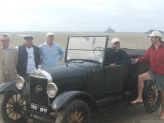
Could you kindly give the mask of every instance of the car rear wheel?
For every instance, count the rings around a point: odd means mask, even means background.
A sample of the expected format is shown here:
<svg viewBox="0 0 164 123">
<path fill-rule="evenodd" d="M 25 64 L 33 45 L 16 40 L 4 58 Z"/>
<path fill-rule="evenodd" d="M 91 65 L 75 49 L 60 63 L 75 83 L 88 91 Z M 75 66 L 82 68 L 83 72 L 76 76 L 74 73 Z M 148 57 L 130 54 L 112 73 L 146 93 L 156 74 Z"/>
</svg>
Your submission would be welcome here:
<svg viewBox="0 0 164 123">
<path fill-rule="evenodd" d="M 56 119 L 56 122 L 54 123 L 90 123 L 91 121 L 91 112 L 89 107 L 85 102 L 78 100 L 74 100 L 76 101 L 71 102 L 67 107 L 60 112 L 59 113 Z"/>
<path fill-rule="evenodd" d="M 159 109 L 161 101 L 160 100 L 160 94 L 157 88 L 157 86 L 155 82 L 150 80 L 151 81 L 147 81 L 145 85 L 144 92 L 144 96 L 143 94 L 144 98 L 144 106 L 147 112 L 150 113 L 157 111 Z"/>
<path fill-rule="evenodd" d="M 3 118 L 4 122 L 5 123 L 26 123 L 27 119 L 27 110 L 28 108 L 26 99 L 20 94 L 19 93 L 14 91 L 11 91 L 1 95 L 2 100 L 1 101 L 1 106 L 0 104 L 1 108 L 0 113 Z"/>
</svg>

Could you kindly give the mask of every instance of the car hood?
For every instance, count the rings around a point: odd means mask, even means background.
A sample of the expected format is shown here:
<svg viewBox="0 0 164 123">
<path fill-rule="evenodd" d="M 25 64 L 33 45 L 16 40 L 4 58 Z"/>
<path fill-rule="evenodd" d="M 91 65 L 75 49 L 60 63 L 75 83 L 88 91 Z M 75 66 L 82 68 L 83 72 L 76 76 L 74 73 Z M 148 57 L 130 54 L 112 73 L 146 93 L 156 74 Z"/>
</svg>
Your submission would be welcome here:
<svg viewBox="0 0 164 123">
<path fill-rule="evenodd" d="M 79 90 L 84 91 L 84 89 L 87 83 L 87 74 L 92 71 L 96 69 L 95 68 L 99 69 L 100 64 L 94 63 L 83 62 L 79 63 L 71 63 L 57 66 L 46 70 L 47 72 L 51 74 L 53 82 L 57 85 L 59 93 L 64 92 L 62 91 Z"/>
<path fill-rule="evenodd" d="M 99 68 L 100 64 L 96 63 L 84 62 L 80 62 L 82 63 L 70 63 L 57 66 L 52 68 L 46 69 L 47 72 L 51 74 L 52 78 L 54 81 L 59 80 L 66 78 L 70 78 L 77 77 L 81 76 L 81 77 L 85 76 L 94 69 Z"/>
</svg>

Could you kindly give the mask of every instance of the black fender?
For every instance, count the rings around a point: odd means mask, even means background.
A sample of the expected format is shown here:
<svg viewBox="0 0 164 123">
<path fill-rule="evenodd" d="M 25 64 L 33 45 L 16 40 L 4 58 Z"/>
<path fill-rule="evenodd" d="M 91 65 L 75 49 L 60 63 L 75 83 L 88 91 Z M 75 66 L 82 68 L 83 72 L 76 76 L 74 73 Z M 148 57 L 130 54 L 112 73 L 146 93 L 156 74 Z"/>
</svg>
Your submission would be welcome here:
<svg viewBox="0 0 164 123">
<path fill-rule="evenodd" d="M 8 82 L 1 84 L 0 85 L 0 95 L 2 93 L 6 93 L 10 91 L 14 91 L 26 96 L 30 95 L 29 94 L 29 83 L 25 83 L 25 88 L 24 86 L 23 90 L 18 90 L 16 87 L 16 81 L 10 81 L 12 82 Z"/>
<path fill-rule="evenodd" d="M 0 94 L 5 93 L 9 91 L 15 90 L 13 91 L 17 90 L 15 85 L 16 81 L 10 81 L 12 82 L 8 82 L 0 84 Z"/>
<path fill-rule="evenodd" d="M 76 91 L 68 91 L 70 92 L 66 92 L 59 95 L 55 98 L 51 105 L 52 109 L 53 110 L 57 112 L 61 110 L 67 106 L 71 101 L 76 100 L 81 100 L 87 103 L 93 112 L 97 109 L 96 101 L 95 100 L 90 94 L 86 92 Z"/>
</svg>

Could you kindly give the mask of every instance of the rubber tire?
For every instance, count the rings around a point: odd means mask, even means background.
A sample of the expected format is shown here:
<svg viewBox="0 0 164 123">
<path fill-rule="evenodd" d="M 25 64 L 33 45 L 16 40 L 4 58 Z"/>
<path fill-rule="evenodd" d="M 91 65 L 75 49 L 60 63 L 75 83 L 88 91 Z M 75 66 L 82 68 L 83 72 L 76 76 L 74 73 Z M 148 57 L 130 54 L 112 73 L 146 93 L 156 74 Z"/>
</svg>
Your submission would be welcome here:
<svg viewBox="0 0 164 123">
<path fill-rule="evenodd" d="M 22 117 L 21 119 L 17 120 L 13 120 L 9 118 L 6 112 L 5 108 L 6 106 L 5 107 L 7 100 L 8 102 L 8 100 L 12 95 L 18 93 L 15 91 L 10 91 L 6 93 L 1 95 L 1 96 L 3 99 L 4 100 L 0 100 L 2 102 L 0 103 L 1 105 L 0 104 L 2 111 L 1 109 L 0 113 L 3 118 L 2 118 L 4 123 L 26 123 L 28 119 L 29 118 Z"/>
<path fill-rule="evenodd" d="M 0 94 L 0 123 L 5 123 L 2 113 L 2 105 L 5 95 L 6 94 Z"/>
<path fill-rule="evenodd" d="M 152 86 L 154 86 L 155 82 L 154 82 L 150 80 L 148 81 L 147 82 L 144 89 L 144 96 L 143 94 L 144 100 L 144 107 L 146 111 L 146 112 L 151 113 L 152 113 L 158 110 L 160 106 L 161 102 L 159 90 L 158 92 L 158 96 L 156 101 L 155 106 L 152 107 L 149 102 L 148 97 L 149 93 L 151 90 Z"/>
<path fill-rule="evenodd" d="M 85 113 L 86 118 L 87 116 L 86 121 L 86 123 L 91 123 L 91 112 L 89 107 L 88 104 L 87 105 L 84 101 L 78 100 L 74 100 L 76 101 L 73 101 L 67 105 L 67 107 L 60 112 L 58 114 L 56 118 L 56 119 L 55 123 L 69 123 L 67 120 L 68 117 L 70 113 L 76 109 L 82 109 Z"/>
</svg>

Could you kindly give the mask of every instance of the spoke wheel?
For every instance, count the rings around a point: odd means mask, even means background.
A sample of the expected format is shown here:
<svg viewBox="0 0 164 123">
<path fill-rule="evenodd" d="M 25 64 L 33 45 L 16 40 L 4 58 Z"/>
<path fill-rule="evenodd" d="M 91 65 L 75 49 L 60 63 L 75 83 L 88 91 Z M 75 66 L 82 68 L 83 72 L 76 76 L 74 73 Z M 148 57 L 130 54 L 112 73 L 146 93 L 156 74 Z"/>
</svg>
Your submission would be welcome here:
<svg viewBox="0 0 164 123">
<path fill-rule="evenodd" d="M 91 113 L 88 105 L 84 102 L 79 100 L 74 100 L 76 101 L 71 102 L 64 110 L 59 113 L 56 119 L 56 122 L 54 123 L 90 123 L 91 121 Z"/>
<path fill-rule="evenodd" d="M 160 105 L 160 96 L 159 92 L 157 88 L 157 84 L 156 86 L 155 82 L 151 81 L 148 81 L 146 85 L 144 86 L 146 86 L 144 90 L 144 106 L 147 112 L 152 113 L 150 112 L 155 112 L 157 109 L 158 111 L 158 109 Z"/>
<path fill-rule="evenodd" d="M 27 118 L 24 118 L 28 115 L 27 114 L 28 107 L 26 99 L 19 93 L 18 92 L 12 91 L 13 92 L 8 92 L 6 93 L 2 103 L 2 116 L 3 116 L 5 121 L 7 122 L 5 123 L 22 123 L 26 122 Z"/>
<path fill-rule="evenodd" d="M 158 90 L 155 84 L 150 87 L 150 91 L 148 95 L 148 101 L 149 103 L 152 107 L 155 106 L 157 100 L 159 95 Z"/>
<path fill-rule="evenodd" d="M 68 118 L 68 122 L 71 123 L 83 123 L 84 121 L 83 122 L 84 118 L 84 114 L 80 111 L 75 110 L 75 111 L 72 112 Z"/>
</svg>

